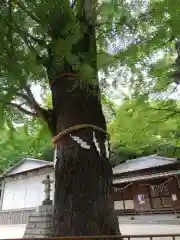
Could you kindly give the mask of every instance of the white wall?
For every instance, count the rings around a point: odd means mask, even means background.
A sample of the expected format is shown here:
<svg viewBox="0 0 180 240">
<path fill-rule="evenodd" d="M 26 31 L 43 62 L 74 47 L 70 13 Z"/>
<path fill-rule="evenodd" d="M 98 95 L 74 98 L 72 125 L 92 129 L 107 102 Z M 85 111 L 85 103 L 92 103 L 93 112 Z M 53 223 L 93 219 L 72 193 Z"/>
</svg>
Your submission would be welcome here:
<svg viewBox="0 0 180 240">
<path fill-rule="evenodd" d="M 25 208 L 36 207 L 41 204 L 44 199 L 44 184 L 42 184 L 42 182 L 47 174 L 45 174 L 41 175 L 33 176 L 12 181 L 6 182 L 5 184 L 4 193 L 2 201 L 2 210 L 13 209 L 18 209 Z M 51 194 L 51 198 L 52 200 L 53 193 L 52 191 Z M 52 174 L 50 174 L 52 180 Z"/>
</svg>

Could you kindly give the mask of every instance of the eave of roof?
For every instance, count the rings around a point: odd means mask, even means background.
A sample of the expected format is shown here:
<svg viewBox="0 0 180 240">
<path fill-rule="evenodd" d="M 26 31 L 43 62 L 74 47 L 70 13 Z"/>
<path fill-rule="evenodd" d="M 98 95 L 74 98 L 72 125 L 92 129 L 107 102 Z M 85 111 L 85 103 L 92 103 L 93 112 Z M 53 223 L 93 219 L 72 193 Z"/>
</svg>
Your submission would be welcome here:
<svg viewBox="0 0 180 240">
<path fill-rule="evenodd" d="M 157 168 L 170 165 L 171 164 L 175 164 L 178 162 L 176 158 L 171 158 L 163 157 L 156 155 L 149 155 L 151 156 L 147 156 L 134 159 L 126 161 L 126 162 L 117 166 L 113 168 L 113 175 L 119 175 L 123 173 L 127 173 L 139 171 L 155 168 Z"/>
<path fill-rule="evenodd" d="M 123 178 L 115 179 L 113 180 L 113 184 L 117 184 L 126 183 L 133 182 L 141 180 L 145 180 L 156 179 L 163 177 L 167 177 L 172 176 L 180 175 L 180 170 L 176 170 L 174 171 L 165 172 L 159 173 L 151 174 L 140 176 L 131 177 Z"/>
<path fill-rule="evenodd" d="M 30 172 L 37 171 L 38 169 L 49 168 L 47 167 L 52 167 L 54 166 L 53 162 L 49 162 L 44 160 L 40 160 L 31 158 L 24 158 L 23 160 L 19 161 L 19 162 L 8 169 L 1 175 L 0 176 L 0 180 L 4 179 L 4 178 L 13 176 L 21 174 L 27 174 L 25 173 Z M 46 163 L 48 164 L 44 165 L 34 168 L 30 169 L 28 169 L 28 170 L 16 173 L 9 174 L 12 170 L 19 166 L 25 161 L 27 160 L 28 162 L 28 160 L 30 161 L 34 161 Z"/>
</svg>

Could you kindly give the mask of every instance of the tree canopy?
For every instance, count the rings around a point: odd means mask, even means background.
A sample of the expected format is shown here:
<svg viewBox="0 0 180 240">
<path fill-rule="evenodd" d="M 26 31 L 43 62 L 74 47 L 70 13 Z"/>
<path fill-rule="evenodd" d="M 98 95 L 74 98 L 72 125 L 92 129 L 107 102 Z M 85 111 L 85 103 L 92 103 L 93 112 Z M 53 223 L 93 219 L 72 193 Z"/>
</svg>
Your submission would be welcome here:
<svg viewBox="0 0 180 240">
<path fill-rule="evenodd" d="M 102 101 L 107 102 L 104 97 L 112 87 L 113 91 L 117 88 L 124 89 L 129 98 L 135 97 L 135 101 L 126 101 L 117 112 L 117 119 L 111 124 L 110 129 L 113 145 L 121 146 L 119 151 L 123 152 L 123 147 L 126 142 L 126 148 L 131 152 L 141 153 L 151 145 L 161 142 L 163 137 L 164 145 L 168 140 L 174 145 L 170 135 L 165 137 L 163 133 L 175 130 L 177 135 L 179 130 L 178 121 L 179 105 L 172 101 L 162 101 L 173 97 L 178 98 L 179 84 L 179 29 L 179 2 L 161 1 L 152 0 L 143 2 L 139 1 L 110 0 L 99 2 L 97 6 L 97 20 L 94 24 L 97 34 L 98 58 L 98 64 L 100 79 L 100 85 L 102 93 Z M 69 1 L 61 0 L 52 4 L 52 1 L 34 1 L 2 1 L 0 9 L 0 61 L 0 105 L 0 117 L 1 123 L 7 122 L 11 125 L 28 122 L 31 126 L 32 117 L 46 118 L 46 109 L 51 107 L 38 102 L 36 98 L 38 93 L 33 94 L 32 87 L 40 85 L 43 99 L 49 92 L 48 80 L 44 68 L 48 66 L 49 55 L 53 58 L 57 67 L 61 65 L 60 59 L 73 63 L 75 68 L 80 68 L 82 73 L 90 74 L 89 66 L 82 65 L 70 51 L 72 46 L 80 36 L 80 21 L 76 19 L 81 1 L 75 1 L 69 6 Z M 53 43 L 55 31 L 58 24 L 64 28 L 60 35 Z M 36 145 L 27 146 L 28 151 L 21 150 L 30 155 L 36 149 Z M 159 111 L 151 108 L 162 108 L 163 123 L 159 123 Z M 149 107 L 144 100 L 161 99 L 158 103 L 153 100 L 153 106 Z M 25 131 L 20 127 L 20 132 L 23 140 Z M 149 128 L 145 128 L 147 124 L 157 120 Z M 11 140 L 5 141 L 6 146 L 11 146 Z M 124 110 L 131 105 L 133 110 Z M 113 133 L 114 129 L 118 130 L 116 134 Z M 2 134 L 7 131 L 2 129 Z M 178 136 L 173 141 L 178 141 Z M 161 135 L 161 141 L 157 136 Z M 24 124 L 25 130 L 28 125 Z M 45 136 L 40 135 L 42 140 Z M 142 134 L 141 127 L 144 129 Z"/>
<path fill-rule="evenodd" d="M 67 0 L 60 0 L 52 4 L 52 1 L 33 1 L 3 1 L 0 10 L 0 24 L 1 34 L 0 41 L 1 47 L 0 52 L 1 62 L 0 66 L 1 108 L 1 122 L 5 119 L 20 121 L 21 122 L 25 120 L 25 114 L 32 116 L 38 116 L 43 119 L 46 118 L 46 113 L 32 94 L 31 87 L 37 84 L 41 86 L 43 95 L 49 87 L 48 82 L 44 68 L 49 66 L 48 60 L 51 55 L 53 63 L 59 68 L 63 59 L 74 64 L 74 68 L 80 68 L 82 73 L 87 75 L 91 72 L 88 66 L 82 65 L 70 51 L 72 47 L 80 37 L 80 32 L 81 22 L 76 18 L 82 1 L 74 1 L 71 6 Z M 144 93 L 159 91 L 170 88 L 178 83 L 178 66 L 175 62 L 179 32 L 179 26 L 178 22 L 179 14 L 178 1 L 174 1 L 172 5 L 170 1 L 148 1 L 144 2 L 138 1 L 111 0 L 99 2 L 97 6 L 97 20 L 94 24 L 97 32 L 98 58 L 98 65 L 100 73 L 100 80 L 102 91 L 108 91 L 110 83 L 115 87 L 119 85 L 124 86 L 129 90 L 129 94 Z M 58 23 L 64 28 L 60 27 L 61 37 L 56 27 Z M 111 76 L 111 83 L 108 82 L 108 76 Z M 58 35 L 57 40 L 54 34 Z M 53 72 L 51 76 L 53 79 Z"/>
<path fill-rule="evenodd" d="M 116 119 L 109 124 L 109 130 L 111 137 L 113 154 L 112 155 L 112 163 L 116 164 L 127 159 L 138 157 L 144 155 L 156 154 L 172 157 L 180 157 L 180 144 L 179 133 L 180 129 L 179 120 L 179 114 L 174 114 L 169 117 L 169 112 L 165 110 L 156 110 L 160 108 L 171 107 L 175 112 L 178 108 L 180 103 L 174 100 L 160 101 L 152 101 L 151 106 L 147 100 L 140 98 L 126 100 L 118 109 L 117 109 Z"/>
<path fill-rule="evenodd" d="M 18 126 L 15 128 L 13 130 L 6 125 L 1 129 L 1 134 L 2 138 L 0 142 L 0 171 L 1 173 L 18 162 L 24 158 L 29 157 L 52 161 L 53 159 L 53 150 L 52 145 L 50 139 L 50 134 L 47 128 L 42 125 L 38 122 L 34 120 L 35 121 L 30 121 L 25 124 L 27 125 L 22 126 Z"/>
</svg>

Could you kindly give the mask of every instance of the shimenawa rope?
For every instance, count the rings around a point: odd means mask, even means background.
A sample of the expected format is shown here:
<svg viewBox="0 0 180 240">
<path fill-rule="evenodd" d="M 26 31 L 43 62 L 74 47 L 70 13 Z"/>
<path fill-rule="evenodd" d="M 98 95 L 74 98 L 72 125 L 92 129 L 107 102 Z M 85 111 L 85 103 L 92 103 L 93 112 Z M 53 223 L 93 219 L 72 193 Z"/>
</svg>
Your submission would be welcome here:
<svg viewBox="0 0 180 240">
<path fill-rule="evenodd" d="M 77 125 L 70 127 L 59 133 L 55 136 L 52 138 L 52 142 L 55 144 L 64 136 L 78 130 L 87 128 L 91 128 L 95 130 L 97 130 L 104 133 L 109 137 L 108 133 L 103 129 L 95 125 L 91 124 L 80 124 L 82 125 Z"/>
</svg>

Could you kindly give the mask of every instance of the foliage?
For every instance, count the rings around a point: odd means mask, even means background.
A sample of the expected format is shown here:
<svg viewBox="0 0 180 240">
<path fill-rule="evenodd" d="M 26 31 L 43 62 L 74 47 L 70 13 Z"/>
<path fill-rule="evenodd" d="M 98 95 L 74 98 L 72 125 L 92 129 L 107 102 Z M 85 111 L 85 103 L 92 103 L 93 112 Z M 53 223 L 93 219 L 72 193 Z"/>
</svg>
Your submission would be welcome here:
<svg viewBox="0 0 180 240">
<path fill-rule="evenodd" d="M 52 147 L 50 143 L 50 134 L 47 127 L 37 121 L 32 121 L 25 124 L 27 125 L 15 127 L 13 131 L 5 125 L 1 131 L 1 135 L 2 137 L 0 143 L 0 171 L 1 173 L 8 168 L 12 166 L 21 160 L 25 157 L 32 157 L 51 161 L 53 160 Z"/>
<path fill-rule="evenodd" d="M 117 118 L 110 126 L 113 145 L 117 142 L 118 149 L 123 153 L 142 154 L 156 144 L 168 144 L 169 140 L 173 147 L 176 143 L 173 131 L 178 132 L 179 126 L 176 119 L 179 113 L 176 109 L 178 103 L 168 101 L 173 92 L 177 93 L 179 81 L 179 49 L 178 45 L 180 28 L 179 21 L 179 1 L 158 1 L 154 0 L 148 1 L 140 1 L 110 0 L 108 1 L 99 1 L 97 7 L 97 20 L 93 25 L 96 30 L 97 40 L 97 47 L 98 67 L 100 75 L 100 86 L 102 90 L 102 100 L 109 109 L 113 108 L 104 97 L 109 88 L 109 76 L 115 89 L 120 84 L 128 90 L 128 96 L 137 100 L 126 101 L 117 112 Z M 37 84 L 41 86 L 43 98 L 47 95 L 49 88 L 49 81 L 53 79 L 61 69 L 63 64 L 67 62 L 82 73 L 83 78 L 91 79 L 91 67 L 85 63 L 88 56 L 82 55 L 80 50 L 78 55 L 73 54 L 72 48 L 82 36 L 83 30 L 86 26 L 79 18 L 84 0 L 78 0 L 69 5 L 70 1 L 60 0 L 53 2 L 49 0 L 25 0 L 9 1 L 2 1 L 0 8 L 0 95 L 0 119 L 3 133 L 8 137 L 15 125 L 25 123 L 23 128 L 18 128 L 19 134 L 15 131 L 15 138 L 21 137 L 26 139 L 24 132 L 33 122 L 34 117 L 39 117 L 43 127 L 42 121 L 47 122 L 48 109 L 53 106 L 40 104 L 36 98 L 37 93 L 33 95 L 32 87 Z M 42 130 L 39 136 L 34 136 L 32 142 L 27 134 L 27 144 L 22 152 L 28 154 L 36 154 L 38 144 L 43 147 L 44 142 L 34 143 L 35 139 L 47 139 L 43 134 L 47 132 Z M 157 108 L 163 108 L 160 115 L 158 110 L 152 110 L 144 99 L 148 100 Z M 4 146 L 11 146 L 11 141 L 9 137 L 1 149 L 8 149 Z M 4 123 L 8 124 L 11 130 L 4 129 Z M 159 117 L 163 115 L 165 119 L 162 123 Z M 158 102 L 154 100 L 159 98 L 166 100 Z M 161 142 L 156 136 L 161 135 Z M 125 111 L 131 105 L 132 109 Z M 153 127 L 147 127 L 149 123 Z M 166 134 L 171 133 L 170 137 Z M 112 113 L 109 118 L 112 119 Z"/>
<path fill-rule="evenodd" d="M 42 121 L 34 120 L 30 120 L 25 124 L 12 128 L 14 129 L 8 127 L 7 125 L 3 125 L 1 132 L 3 140 L 0 143 L 0 172 L 2 172 L 15 164 L 25 157 L 29 157 L 41 159 L 51 161 L 53 160 L 53 147 L 51 143 L 51 138 L 50 133 L 47 126 Z M 106 97 L 102 95 L 102 100 L 103 108 L 105 108 L 105 116 L 107 119 L 107 123 L 112 119 L 115 109 L 114 111 L 115 105 Z M 52 107 L 51 97 L 49 94 L 44 97 L 43 105 L 45 106 Z"/>
<path fill-rule="evenodd" d="M 31 94 L 27 86 L 39 83 L 44 91 L 48 89 L 48 80 L 45 73 L 52 79 L 56 74 L 56 70 L 60 70 L 64 62 L 70 62 L 74 67 L 85 74 L 89 75 L 91 71 L 89 66 L 82 64 L 81 51 L 78 56 L 72 54 L 72 46 L 81 38 L 84 25 L 79 20 L 79 9 L 83 3 L 83 0 L 75 1 L 73 6 L 69 5 L 69 1 L 63 0 L 54 2 L 41 0 L 25 1 L 19 1 L 3 1 L 0 10 L 0 25 L 1 33 L 0 40 L 1 47 L 0 54 L 1 58 L 0 73 L 1 101 L 1 119 L 24 121 L 24 115 L 20 114 L 19 110 L 32 116 L 42 116 L 41 109 Z M 139 89 L 140 85 L 144 87 L 148 83 L 139 77 L 146 70 L 148 76 L 153 78 L 156 82 L 155 87 L 159 89 L 160 85 L 164 85 L 167 77 L 167 66 L 173 67 L 173 56 L 175 52 L 174 43 L 174 39 L 178 37 L 179 32 L 178 17 L 179 19 L 178 4 L 177 0 L 172 4 L 168 1 L 148 1 L 143 3 L 140 1 L 123 1 L 112 0 L 99 2 L 97 6 L 97 21 L 95 25 L 97 32 L 98 60 L 99 71 L 106 76 L 121 65 L 126 69 L 128 68 L 133 75 L 131 79 L 131 84 L 134 90 Z M 159 52 L 163 52 L 160 63 L 156 61 L 149 61 L 154 56 L 160 55 Z M 17 106 L 17 102 L 13 101 L 18 99 L 22 104 Z M 52 64 L 55 72 L 49 72 Z M 162 80 L 161 72 L 164 72 Z M 106 85 L 106 77 L 103 84 Z M 114 81 L 118 81 L 115 77 Z M 128 81 L 124 81 L 126 85 Z"/>
<path fill-rule="evenodd" d="M 145 99 L 139 98 L 126 100 L 117 110 L 116 118 L 113 122 L 109 124 L 109 131 L 111 135 L 112 146 L 114 153 L 112 159 L 113 164 L 116 164 L 129 158 L 133 158 L 144 155 L 148 155 L 156 153 L 167 156 L 174 157 L 180 157 L 180 144 L 179 133 L 180 129 L 179 118 L 180 107 L 179 103 L 173 100 L 163 101 L 154 101 L 150 103 Z M 168 107 L 174 109 L 173 114 L 171 111 L 161 110 Z M 176 110 L 177 114 L 174 114 Z"/>
</svg>

